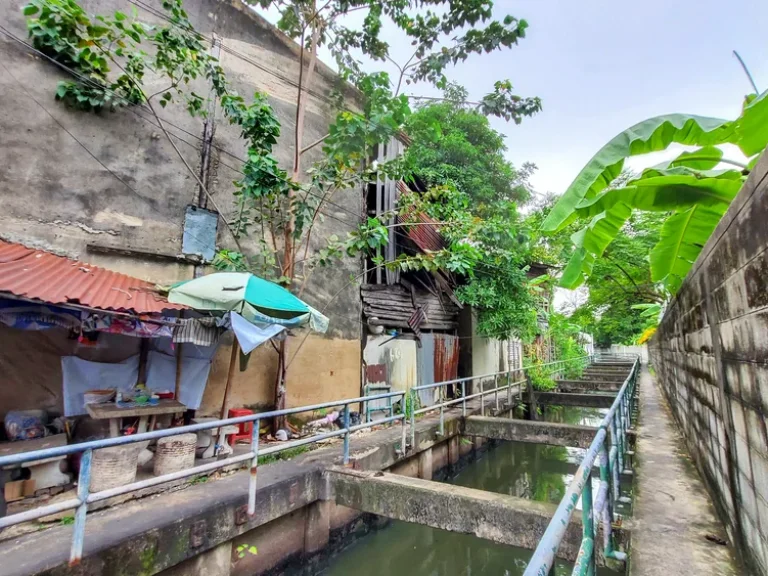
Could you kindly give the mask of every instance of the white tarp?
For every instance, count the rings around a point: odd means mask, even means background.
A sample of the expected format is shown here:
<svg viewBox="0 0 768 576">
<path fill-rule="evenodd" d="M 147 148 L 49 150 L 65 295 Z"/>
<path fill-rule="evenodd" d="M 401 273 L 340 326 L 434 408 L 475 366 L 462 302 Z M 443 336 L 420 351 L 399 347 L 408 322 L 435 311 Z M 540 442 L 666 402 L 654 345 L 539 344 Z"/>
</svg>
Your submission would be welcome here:
<svg viewBox="0 0 768 576">
<path fill-rule="evenodd" d="M 138 376 L 139 356 L 137 355 L 118 363 L 102 363 L 89 361 L 73 356 L 61 357 L 63 380 L 64 415 L 68 417 L 86 414 L 84 399 L 84 393 L 90 390 L 99 389 L 107 389 L 130 390 L 135 386 Z"/>
<path fill-rule="evenodd" d="M 190 409 L 199 410 L 211 367 L 211 360 L 205 359 L 182 357 L 180 392 L 178 400 Z M 147 388 L 155 392 L 174 391 L 176 375 L 176 361 L 175 357 L 150 350 L 147 360 Z"/>
<path fill-rule="evenodd" d="M 134 389 L 138 378 L 139 356 L 135 355 L 120 363 L 104 363 L 89 361 L 73 356 L 62 357 L 61 361 L 63 377 L 64 414 L 69 417 L 86 414 L 84 402 L 84 392 L 96 389 L 117 389 L 126 394 Z M 179 401 L 191 409 L 199 409 L 211 367 L 211 360 L 204 358 L 182 357 L 180 392 Z M 149 350 L 147 358 L 146 387 L 155 392 L 174 391 L 176 375 L 176 357 Z"/>
<path fill-rule="evenodd" d="M 241 349 L 244 354 L 248 354 L 256 348 L 268 340 L 274 337 L 284 330 L 285 326 L 275 324 L 257 325 L 250 322 L 236 312 L 231 312 L 230 317 L 232 328 L 236 336 Z"/>
</svg>

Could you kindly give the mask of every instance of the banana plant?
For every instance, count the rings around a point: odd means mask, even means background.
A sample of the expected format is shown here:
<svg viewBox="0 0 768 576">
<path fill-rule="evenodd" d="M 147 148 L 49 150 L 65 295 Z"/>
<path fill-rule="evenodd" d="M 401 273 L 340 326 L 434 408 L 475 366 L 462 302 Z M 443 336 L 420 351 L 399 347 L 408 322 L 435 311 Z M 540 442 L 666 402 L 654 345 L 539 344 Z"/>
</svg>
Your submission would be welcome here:
<svg viewBox="0 0 768 576">
<path fill-rule="evenodd" d="M 669 212 L 659 241 L 650 255 L 652 281 L 662 282 L 672 294 L 676 292 L 693 263 L 730 203 L 738 193 L 768 142 L 768 90 L 760 95 L 750 95 L 745 100 L 741 115 L 734 120 L 679 114 L 659 116 L 640 122 L 614 137 L 587 164 L 552 209 L 542 226 L 544 232 L 553 233 L 580 219 L 588 223 L 571 237 L 575 250 L 560 279 L 560 285 L 569 289 L 581 285 L 591 273 L 595 260 L 601 256 L 635 210 Z M 620 187 L 611 187 L 628 157 L 666 149 L 673 143 L 699 147 L 695 150 L 684 152 L 671 161 L 649 168 Z M 747 163 L 726 159 L 718 145 L 735 144 L 749 158 Z M 715 169 L 724 164 L 727 169 Z"/>
</svg>

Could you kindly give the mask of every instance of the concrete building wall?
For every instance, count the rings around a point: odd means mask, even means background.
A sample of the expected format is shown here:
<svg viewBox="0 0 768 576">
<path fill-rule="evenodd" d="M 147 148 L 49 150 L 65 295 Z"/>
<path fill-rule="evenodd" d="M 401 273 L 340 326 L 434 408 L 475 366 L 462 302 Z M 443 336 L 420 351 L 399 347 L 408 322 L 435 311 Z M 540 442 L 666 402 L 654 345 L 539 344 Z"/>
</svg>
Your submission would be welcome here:
<svg viewBox="0 0 768 576">
<path fill-rule="evenodd" d="M 180 254 L 185 207 L 197 204 L 200 190 L 147 109 L 135 107 L 97 115 L 71 110 L 53 99 L 58 81 L 69 79 L 68 74 L 12 39 L 0 33 L 0 60 L 4 67 L 0 76 L 0 201 L 0 237 L 56 252 L 161 284 L 192 278 L 194 265 L 172 258 Z M 186 0 L 184 5 L 194 26 L 207 38 L 218 37 L 223 47 L 219 57 L 233 88 L 247 99 L 257 90 L 266 93 L 283 127 L 275 153 L 283 168 L 291 168 L 299 48 L 238 0 Z M 324 336 L 311 335 L 289 369 L 288 405 L 358 395 L 360 379 L 360 304 L 357 289 L 348 279 L 360 271 L 360 261 L 348 259 L 332 267 L 319 269 L 309 276 L 302 297 L 330 317 L 330 331 Z M 246 149 L 237 129 L 226 121 L 217 109 L 208 187 L 223 214 L 230 219 L 235 211 L 232 182 L 240 177 L 239 168 Z M 234 396 L 243 405 L 271 403 L 275 354 L 267 347 L 257 353 L 245 373 L 239 373 Z M 331 70 L 320 63 L 313 83 L 308 89 L 305 143 L 324 136 L 335 114 L 327 98 L 337 79 Z M 188 164 L 196 171 L 200 170 L 203 128 L 202 118 L 191 118 L 181 106 L 171 105 L 160 112 Z M 313 230 L 310 254 L 324 244 L 331 234 L 343 235 L 351 228 L 338 220 L 354 222 L 355 216 L 326 204 L 327 219 Z M 0 19 L 9 32 L 26 41 L 26 22 L 20 11 L 26 0 L 0 2 Z M 229 357 L 228 346 L 222 346 L 216 359 L 203 408 L 218 404 Z M 129 15 L 135 6 L 127 0 L 82 0 L 87 12 L 102 14 L 120 10 Z M 362 213 L 361 190 L 339 191 L 331 201 L 354 213 Z M 138 7 L 140 21 L 164 25 L 155 12 L 162 12 L 160 0 L 147 0 L 152 10 Z M 234 248 L 232 238 L 219 220 L 217 247 Z M 148 93 L 162 89 L 163 81 L 148 77 Z M 319 146 L 304 158 L 304 169 L 321 155 Z M 303 335 L 300 330 L 290 339 L 289 350 L 296 350 Z M 245 252 L 256 250 L 254 242 L 244 239 Z M 201 82 L 193 88 L 206 96 L 208 88 Z M 113 249 L 129 251 L 117 255 Z"/>
<path fill-rule="evenodd" d="M 460 344 L 459 377 L 480 376 L 509 370 L 509 341 L 482 337 L 478 335 L 476 327 L 477 323 L 476 314 L 470 307 L 466 307 L 461 311 L 459 332 Z M 486 389 L 493 387 L 493 378 L 486 378 L 481 381 Z M 472 380 L 472 391 L 480 391 L 481 380 Z"/>
<path fill-rule="evenodd" d="M 752 573 L 768 575 L 768 433 L 766 429 L 768 409 L 768 171 L 768 155 L 764 155 L 712 235 L 667 311 L 649 347 L 652 364 L 698 468 L 706 482 L 732 541 L 736 543 Z"/>
</svg>

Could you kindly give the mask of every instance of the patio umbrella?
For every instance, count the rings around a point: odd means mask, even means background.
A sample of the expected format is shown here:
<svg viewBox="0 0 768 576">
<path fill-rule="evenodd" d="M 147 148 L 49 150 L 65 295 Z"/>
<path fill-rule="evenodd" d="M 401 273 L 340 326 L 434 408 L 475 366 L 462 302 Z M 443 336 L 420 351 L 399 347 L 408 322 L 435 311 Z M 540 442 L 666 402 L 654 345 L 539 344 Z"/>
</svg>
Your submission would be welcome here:
<svg viewBox="0 0 768 576">
<path fill-rule="evenodd" d="M 308 325 L 313 331 L 324 332 L 328 329 L 328 318 L 298 298 L 283 287 L 249 273 L 219 272 L 191 280 L 178 283 L 171 287 L 168 294 L 168 301 L 172 303 L 184 304 L 198 310 L 235 312 L 256 326 L 267 327 L 278 325 L 289 327 Z M 221 412 L 221 418 L 226 417 L 227 406 L 239 345 L 236 338 L 232 352 Z"/>
<path fill-rule="evenodd" d="M 258 325 L 277 324 L 288 327 L 301 326 L 308 323 L 311 329 L 318 332 L 325 332 L 328 327 L 328 319 L 316 310 L 279 285 L 249 273 L 220 272 L 176 284 L 169 291 L 168 302 L 184 304 L 198 310 L 213 311 L 232 311 L 237 312 L 250 322 Z"/>
</svg>

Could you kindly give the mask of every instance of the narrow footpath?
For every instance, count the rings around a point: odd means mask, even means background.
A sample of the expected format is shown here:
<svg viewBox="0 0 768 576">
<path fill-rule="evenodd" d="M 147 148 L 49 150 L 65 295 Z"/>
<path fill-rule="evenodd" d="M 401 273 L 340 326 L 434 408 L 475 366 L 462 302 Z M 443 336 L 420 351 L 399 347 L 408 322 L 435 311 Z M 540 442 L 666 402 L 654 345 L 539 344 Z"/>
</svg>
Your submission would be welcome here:
<svg viewBox="0 0 768 576">
<path fill-rule="evenodd" d="M 730 547 L 710 541 L 707 536 L 723 539 L 725 535 L 705 488 L 688 454 L 665 399 L 655 380 L 644 365 L 640 377 L 640 406 L 639 429 L 635 452 L 637 456 L 634 512 L 632 526 L 630 576 L 682 575 L 735 576 L 740 575 Z"/>
</svg>

